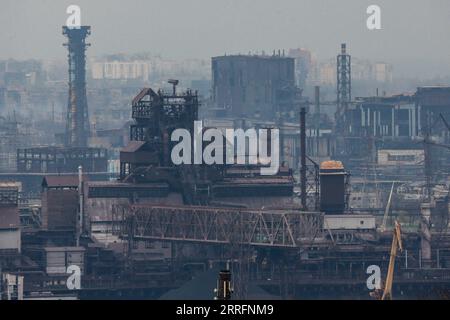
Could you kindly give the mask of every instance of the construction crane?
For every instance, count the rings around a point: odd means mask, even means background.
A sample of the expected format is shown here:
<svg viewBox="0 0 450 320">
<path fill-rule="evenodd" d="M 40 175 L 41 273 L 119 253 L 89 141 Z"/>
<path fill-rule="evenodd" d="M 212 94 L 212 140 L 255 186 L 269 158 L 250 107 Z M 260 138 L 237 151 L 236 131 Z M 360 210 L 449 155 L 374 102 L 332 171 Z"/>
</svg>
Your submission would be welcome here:
<svg viewBox="0 0 450 320">
<path fill-rule="evenodd" d="M 397 250 L 403 251 L 401 236 L 401 228 L 399 222 L 395 220 L 395 224 L 393 232 L 393 238 L 391 247 L 390 258 L 387 275 L 386 279 L 384 283 L 384 289 L 382 288 L 378 289 L 371 293 L 371 296 L 377 299 L 382 300 L 392 300 L 392 291 L 393 279 L 395 267 L 395 261 L 397 254 Z"/>
<path fill-rule="evenodd" d="M 394 189 L 395 181 L 393 181 L 388 200 L 385 210 L 382 223 L 381 228 L 380 228 L 382 232 L 384 232 L 386 228 L 387 220 L 390 208 L 391 207 L 392 197 Z"/>
<path fill-rule="evenodd" d="M 395 224 L 393 232 L 393 239 L 391 249 L 388 271 L 385 283 L 384 290 L 381 300 L 392 300 L 392 288 L 394 272 L 396 255 L 397 255 L 397 250 L 403 251 L 401 236 L 401 228 L 399 222 L 395 220 Z"/>
</svg>

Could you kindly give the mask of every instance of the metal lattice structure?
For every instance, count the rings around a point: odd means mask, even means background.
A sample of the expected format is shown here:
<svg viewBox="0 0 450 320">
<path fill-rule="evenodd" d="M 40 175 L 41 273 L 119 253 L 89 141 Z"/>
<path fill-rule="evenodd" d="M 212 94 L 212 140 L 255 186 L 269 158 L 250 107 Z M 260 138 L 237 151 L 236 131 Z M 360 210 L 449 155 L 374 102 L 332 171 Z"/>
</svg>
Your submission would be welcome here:
<svg viewBox="0 0 450 320">
<path fill-rule="evenodd" d="M 78 166 L 82 165 L 85 172 L 107 172 L 107 166 L 108 154 L 106 149 L 100 148 L 70 147 L 51 147 L 22 148 L 17 150 L 17 166 L 18 172 L 27 173 L 74 173 L 78 171 Z"/>
<path fill-rule="evenodd" d="M 341 44 L 341 53 L 337 57 L 337 116 L 338 124 L 343 119 L 339 119 L 344 116 L 347 109 L 351 101 L 351 57 L 346 51 L 346 44 Z"/>
<path fill-rule="evenodd" d="M 261 211 L 231 208 L 218 208 L 194 206 L 175 207 L 165 206 L 131 205 L 114 205 L 113 210 L 113 217 L 112 232 L 127 240 L 124 248 L 126 252 L 131 252 L 134 241 L 166 241 L 182 243 L 198 243 L 208 245 L 221 245 L 227 254 L 232 267 L 234 292 L 237 299 L 246 299 L 248 294 L 249 270 L 252 253 L 255 248 L 261 248 L 308 249 L 315 245 L 326 244 L 323 228 L 323 214 L 319 212 L 312 212 L 281 210 Z"/>
<path fill-rule="evenodd" d="M 167 93 L 159 89 L 156 93 L 150 88 L 145 88 L 132 100 L 132 115 L 134 122 L 130 127 L 130 148 L 124 148 L 128 153 L 122 152 L 121 156 L 120 175 L 122 179 L 134 174 L 134 172 L 140 168 L 145 168 L 151 165 L 156 166 L 174 166 L 170 159 L 170 151 L 175 143 L 169 140 L 173 131 L 177 129 L 186 129 L 193 133 L 194 120 L 197 120 L 199 103 L 197 93 L 190 90 L 180 93 L 176 93 L 176 88 L 177 80 L 169 80 L 173 85 L 173 93 Z M 144 152 L 141 156 L 137 155 L 139 151 Z M 139 145 L 139 148 L 133 148 L 132 145 Z M 145 145 L 139 143 L 145 141 Z"/>
<path fill-rule="evenodd" d="M 172 241 L 196 242 L 208 244 L 241 244 L 255 246 L 298 248 L 310 245 L 322 238 L 323 214 L 319 212 L 307 212 L 284 210 L 261 211 L 231 208 L 212 208 L 193 206 L 179 207 L 135 205 L 115 205 L 113 209 L 113 232 L 125 239 Z"/>
<path fill-rule="evenodd" d="M 301 160 L 300 167 L 300 183 L 301 193 L 300 197 L 302 209 L 306 211 L 309 210 L 319 210 L 319 186 L 320 182 L 319 175 L 319 165 L 309 157 L 306 154 L 306 107 L 301 107 L 300 112 L 300 144 L 301 148 L 300 151 Z"/>
<path fill-rule="evenodd" d="M 307 208 L 310 210 L 318 211 L 320 207 L 320 179 L 319 174 L 320 170 L 319 165 L 309 157 L 307 155 L 307 159 L 309 163 L 306 167 L 306 178 L 307 182 L 306 186 L 307 200 Z"/>
<path fill-rule="evenodd" d="M 90 133 L 88 110 L 86 91 L 86 58 L 85 51 L 90 44 L 86 43 L 86 37 L 90 35 L 90 26 L 82 26 L 78 28 L 71 28 L 64 26 L 63 33 L 69 40 L 63 45 L 68 47 L 69 81 L 68 105 L 66 122 L 65 147 L 60 147 L 48 146 L 17 149 L 16 163 L 18 172 L 27 173 L 77 173 L 79 165 L 83 167 L 84 172 L 107 172 L 108 156 L 107 150 L 102 148 L 92 148 L 88 147 L 88 140 Z"/>
<path fill-rule="evenodd" d="M 69 79 L 69 91 L 66 130 L 66 146 L 75 147 L 86 147 L 89 134 L 89 122 L 86 89 L 86 58 L 85 51 L 90 44 L 86 43 L 86 37 L 90 35 L 90 26 L 82 26 L 78 28 L 70 28 L 64 25 L 63 33 L 68 39 L 68 43 L 63 45 L 68 47 Z"/>
</svg>

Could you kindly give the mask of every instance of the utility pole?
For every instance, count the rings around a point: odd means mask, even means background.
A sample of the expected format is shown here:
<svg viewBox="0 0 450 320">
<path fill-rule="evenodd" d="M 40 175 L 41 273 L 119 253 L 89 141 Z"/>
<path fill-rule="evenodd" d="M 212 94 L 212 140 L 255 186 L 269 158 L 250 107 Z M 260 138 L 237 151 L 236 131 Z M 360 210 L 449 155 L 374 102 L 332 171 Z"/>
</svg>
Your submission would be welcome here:
<svg viewBox="0 0 450 320">
<path fill-rule="evenodd" d="M 83 232 L 84 205 L 83 184 L 83 173 L 82 166 L 78 166 L 78 188 L 79 204 L 79 208 L 78 212 L 79 216 L 77 220 L 77 231 L 76 246 L 80 246 L 80 239 Z"/>
<path fill-rule="evenodd" d="M 307 179 L 306 175 L 307 171 L 306 164 L 306 108 L 303 104 L 300 111 L 300 133 L 301 155 L 300 180 L 301 190 L 301 205 L 303 210 L 307 210 Z"/>
<path fill-rule="evenodd" d="M 316 134 L 315 132 L 316 138 L 316 156 L 319 156 L 319 147 L 320 127 L 320 86 L 315 86 L 315 128 Z"/>
</svg>

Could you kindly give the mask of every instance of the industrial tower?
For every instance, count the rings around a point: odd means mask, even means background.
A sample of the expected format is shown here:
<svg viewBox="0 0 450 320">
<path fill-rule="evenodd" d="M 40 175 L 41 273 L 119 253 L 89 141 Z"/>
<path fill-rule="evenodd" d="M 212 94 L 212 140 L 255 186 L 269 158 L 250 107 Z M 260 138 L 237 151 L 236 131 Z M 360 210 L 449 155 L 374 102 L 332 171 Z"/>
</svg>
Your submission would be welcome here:
<svg viewBox="0 0 450 320">
<path fill-rule="evenodd" d="M 85 50 L 90 45 L 85 42 L 86 37 L 90 34 L 90 26 L 84 26 L 77 28 L 70 28 L 63 26 L 63 33 L 68 39 L 68 43 L 64 44 L 68 49 L 69 75 L 69 83 L 68 105 L 64 146 L 49 146 L 22 148 L 17 150 L 17 168 L 18 172 L 36 173 L 69 173 L 73 174 L 78 172 L 80 166 L 82 166 L 84 172 L 106 173 L 108 170 L 108 154 L 106 149 L 102 148 L 94 148 L 88 147 L 88 139 L 90 135 L 87 100 L 86 93 L 86 76 L 85 71 L 86 63 Z"/>
<path fill-rule="evenodd" d="M 346 45 L 344 42 L 341 46 L 341 53 L 337 57 L 337 115 L 336 120 L 338 129 L 342 129 L 343 125 L 345 128 L 345 113 L 351 101 L 351 57 L 346 51 Z"/>
<path fill-rule="evenodd" d="M 82 26 L 78 28 L 70 28 L 64 25 L 63 34 L 68 38 L 68 42 L 63 45 L 68 47 L 69 78 L 69 87 L 68 104 L 66 128 L 65 143 L 66 147 L 86 147 L 88 142 L 89 132 L 90 132 L 86 91 L 86 76 L 85 72 L 86 60 L 85 51 L 90 44 L 86 43 L 86 37 L 90 35 L 90 26 Z"/>
</svg>

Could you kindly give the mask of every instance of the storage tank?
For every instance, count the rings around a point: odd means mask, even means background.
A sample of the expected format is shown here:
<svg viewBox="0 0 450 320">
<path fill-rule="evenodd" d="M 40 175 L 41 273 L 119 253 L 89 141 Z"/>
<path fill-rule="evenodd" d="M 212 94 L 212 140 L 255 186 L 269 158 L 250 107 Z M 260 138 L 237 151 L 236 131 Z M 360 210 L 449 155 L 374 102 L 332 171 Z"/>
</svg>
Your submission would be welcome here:
<svg viewBox="0 0 450 320">
<path fill-rule="evenodd" d="M 328 214 L 342 214 L 346 207 L 346 186 L 347 174 L 341 161 L 323 161 L 320 166 L 320 210 Z"/>
</svg>

